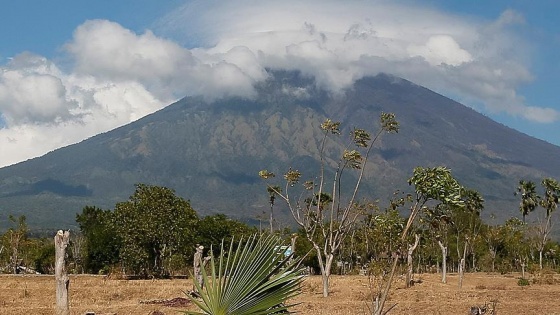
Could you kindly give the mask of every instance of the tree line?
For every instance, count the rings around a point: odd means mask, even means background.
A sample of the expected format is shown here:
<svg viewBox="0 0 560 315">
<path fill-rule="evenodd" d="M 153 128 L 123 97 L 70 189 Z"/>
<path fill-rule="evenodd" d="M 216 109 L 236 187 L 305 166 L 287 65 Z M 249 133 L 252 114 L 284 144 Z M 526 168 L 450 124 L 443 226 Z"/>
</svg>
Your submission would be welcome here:
<svg viewBox="0 0 560 315">
<path fill-rule="evenodd" d="M 69 271 L 77 273 L 105 274 L 116 272 L 143 277 L 164 277 L 176 274 L 187 274 L 192 264 L 192 258 L 196 244 L 203 244 L 217 253 L 223 240 L 227 250 L 232 241 L 256 233 L 256 229 L 240 221 L 229 218 L 223 214 L 218 214 L 200 217 L 191 206 L 189 201 L 177 196 L 173 190 L 165 187 L 137 184 L 135 191 L 126 202 L 118 202 L 113 210 L 106 210 L 93 206 L 86 206 L 76 217 L 80 231 L 74 234 L 70 241 L 68 253 Z M 54 247 L 51 235 L 43 237 L 30 237 L 25 217 L 11 218 L 13 226 L 1 236 L 0 264 L 1 272 L 8 273 L 17 273 L 30 271 L 42 273 L 54 273 Z"/>
</svg>

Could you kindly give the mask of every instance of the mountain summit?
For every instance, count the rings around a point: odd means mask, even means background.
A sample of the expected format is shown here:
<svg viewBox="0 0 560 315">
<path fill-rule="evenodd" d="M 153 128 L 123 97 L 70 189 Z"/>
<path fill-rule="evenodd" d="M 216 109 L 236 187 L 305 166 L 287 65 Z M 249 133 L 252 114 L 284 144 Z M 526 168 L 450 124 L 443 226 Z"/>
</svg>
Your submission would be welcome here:
<svg viewBox="0 0 560 315">
<path fill-rule="evenodd" d="M 377 131 L 380 112 L 394 112 L 401 125 L 397 135 L 385 135 L 374 151 L 362 193 L 372 199 L 387 200 L 395 190 L 409 191 L 407 180 L 415 166 L 448 166 L 463 185 L 479 191 L 486 200 L 485 214 L 494 213 L 500 220 L 518 214 L 518 200 L 513 194 L 520 178 L 540 181 L 544 177 L 560 178 L 560 148 L 501 125 L 463 105 L 406 80 L 383 74 L 358 80 L 352 87 L 336 95 L 319 88 L 313 79 L 296 72 L 272 71 L 268 80 L 256 86 L 256 96 L 250 100 L 234 97 L 210 101 L 197 97 L 187 97 L 135 122 L 34 159 L 0 169 L 0 228 L 7 227 L 7 214 L 26 215 L 31 226 L 54 228 L 74 226 L 75 214 L 87 205 L 112 209 L 117 202 L 124 201 L 134 192 L 134 184 L 141 183 L 164 186 L 174 189 L 178 195 L 190 200 L 193 207 L 202 214 L 225 213 L 230 216 L 254 222 L 268 209 L 268 197 L 264 183 L 258 178 L 258 171 L 265 168 L 280 174 L 291 166 L 301 171 L 305 177 L 315 175 L 318 163 L 318 146 L 321 135 L 320 124 L 327 118 L 341 121 L 344 131 L 339 143 L 332 143 L 333 149 L 342 148 L 349 128 L 357 127 Z M 278 218 L 289 224 L 288 213 Z"/>
</svg>

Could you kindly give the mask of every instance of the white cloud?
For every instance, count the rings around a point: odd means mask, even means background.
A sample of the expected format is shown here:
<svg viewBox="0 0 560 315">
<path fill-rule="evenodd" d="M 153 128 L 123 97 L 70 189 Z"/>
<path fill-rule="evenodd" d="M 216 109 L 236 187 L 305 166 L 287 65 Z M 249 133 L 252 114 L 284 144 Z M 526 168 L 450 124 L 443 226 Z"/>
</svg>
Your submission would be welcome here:
<svg viewBox="0 0 560 315">
<path fill-rule="evenodd" d="M 533 121 L 544 123 L 551 123 L 560 120 L 560 113 L 556 110 L 551 108 L 547 108 L 535 107 L 528 106 L 523 108 L 525 112 L 524 116 L 529 119 Z"/>
<path fill-rule="evenodd" d="M 44 154 L 57 148 L 78 142 L 101 132 L 107 131 L 135 120 L 167 105 L 171 100 L 156 99 L 145 87 L 135 81 L 114 82 L 101 80 L 90 76 L 63 73 L 44 58 L 28 54 L 23 54 L 13 59 L 18 61 L 10 64 L 0 72 L 0 108 L 4 124 L 0 131 L 0 145 L 3 153 L 0 157 L 0 166 L 8 165 Z"/>
<path fill-rule="evenodd" d="M 70 100 L 66 99 L 66 90 L 60 79 L 56 76 L 58 69 L 44 58 L 27 53 L 25 53 L 11 60 L 9 64 L 0 73 L 0 111 L 6 123 L 10 125 L 22 123 L 35 122 L 47 123 L 63 121 L 69 116 L 72 109 L 77 105 Z"/>
<path fill-rule="evenodd" d="M 190 52 L 173 42 L 156 37 L 152 32 L 146 31 L 143 35 L 138 35 L 116 23 L 104 20 L 90 20 L 79 26 L 74 33 L 74 39 L 65 47 L 75 60 L 75 69 L 77 73 L 83 73 L 105 79 L 120 80 L 135 80 L 146 81 L 175 79 L 180 71 L 189 70 L 196 62 Z"/>
<path fill-rule="evenodd" d="M 3 104 L 2 109 L 3 114 L 7 119 L 7 123 L 11 123 L 15 121 L 57 121 L 68 115 L 68 111 L 73 105 L 65 99 L 65 89 L 61 81 L 56 77 L 50 75 L 32 74 L 24 74 L 18 71 L 4 71 L 1 76 L 0 81 L 0 104 Z M 10 107 L 5 105 L 10 103 Z"/>
<path fill-rule="evenodd" d="M 66 45 L 66 49 L 72 56 L 75 61 L 75 73 L 92 76 L 99 80 L 107 80 L 112 82 L 133 81 L 140 83 L 157 97 L 167 99 L 188 94 L 201 94 L 212 98 L 224 96 L 236 91 L 240 94 L 250 95 L 253 91 L 250 75 L 255 75 L 254 71 L 247 73 L 240 72 L 236 65 L 229 63 L 226 59 L 211 63 L 203 63 L 188 50 L 171 41 L 157 37 L 150 31 L 138 35 L 116 23 L 104 20 L 95 20 L 86 22 L 77 28 L 72 41 Z M 243 49 L 235 49 L 230 53 L 224 53 L 225 58 L 228 54 L 234 54 L 239 57 L 244 56 L 235 60 L 247 61 L 247 53 L 239 52 Z M 236 79 L 227 81 L 235 73 Z"/>
<path fill-rule="evenodd" d="M 447 65 L 456 66 L 472 61 L 472 57 L 469 52 L 461 48 L 457 42 L 450 35 L 434 35 L 429 37 L 427 42 L 423 45 L 419 45 L 411 44 L 407 50 L 411 57 L 419 56 L 424 58 L 431 66 L 437 66 L 447 64 Z"/>
<path fill-rule="evenodd" d="M 510 9 L 506 9 L 493 24 L 498 27 L 501 27 L 513 24 L 523 24 L 525 23 L 525 19 L 521 14 Z"/>
</svg>

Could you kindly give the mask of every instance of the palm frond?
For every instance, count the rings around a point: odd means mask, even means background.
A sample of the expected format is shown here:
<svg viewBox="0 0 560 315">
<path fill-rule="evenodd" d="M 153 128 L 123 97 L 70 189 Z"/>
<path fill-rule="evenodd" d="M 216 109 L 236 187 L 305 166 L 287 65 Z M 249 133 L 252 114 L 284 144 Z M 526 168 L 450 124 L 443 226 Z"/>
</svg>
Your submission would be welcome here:
<svg viewBox="0 0 560 315">
<path fill-rule="evenodd" d="M 212 255 L 210 262 L 210 275 L 203 269 L 203 277 L 207 281 L 202 288 L 195 278 L 195 286 L 200 294 L 201 300 L 187 296 L 199 307 L 201 312 L 188 311 L 184 314 L 201 315 L 261 315 L 287 313 L 292 305 L 285 305 L 286 301 L 300 293 L 300 286 L 304 276 L 298 260 L 292 260 L 284 255 L 285 251 L 281 248 L 282 242 L 278 237 L 273 235 L 263 236 L 254 235 L 245 241 L 241 240 L 238 247 L 234 250 L 233 239 L 229 251 L 225 251 L 222 243 L 220 254 L 217 260 Z"/>
</svg>

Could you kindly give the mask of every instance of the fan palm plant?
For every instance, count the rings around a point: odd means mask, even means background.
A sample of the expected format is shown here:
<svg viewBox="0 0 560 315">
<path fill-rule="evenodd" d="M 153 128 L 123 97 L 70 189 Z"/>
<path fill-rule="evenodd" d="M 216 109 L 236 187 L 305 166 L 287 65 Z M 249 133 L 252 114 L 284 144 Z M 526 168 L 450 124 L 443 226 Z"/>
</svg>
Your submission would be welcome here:
<svg viewBox="0 0 560 315">
<path fill-rule="evenodd" d="M 285 301 L 299 294 L 303 275 L 297 259 L 289 263 L 289 256 L 284 255 L 286 250 L 279 238 L 273 235 L 263 236 L 254 235 L 245 241 L 242 240 L 236 249 L 231 245 L 229 251 L 225 251 L 222 243 L 220 254 L 216 261 L 212 254 L 210 262 L 210 275 L 203 269 L 203 277 L 206 281 L 204 286 L 194 280 L 201 299 L 196 299 L 188 295 L 191 300 L 199 307 L 201 311 L 188 311 L 183 313 L 193 315 L 251 315 L 289 313 L 288 309 L 295 305 L 286 305 Z"/>
</svg>

